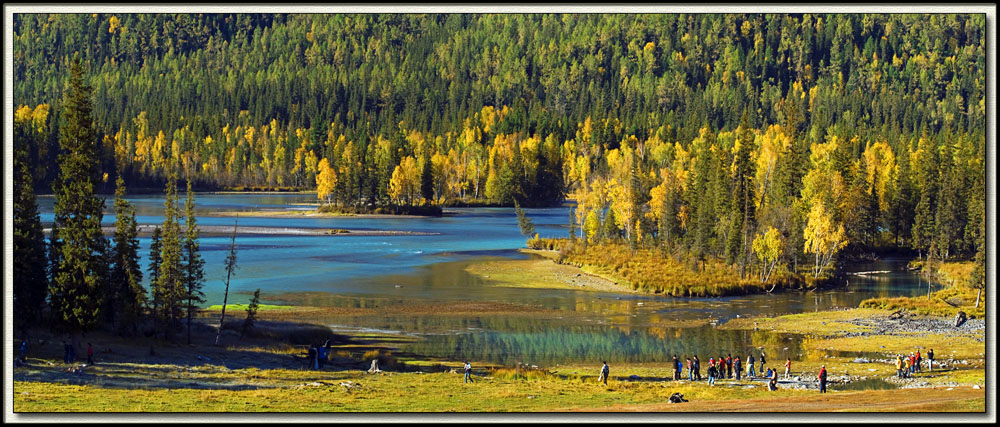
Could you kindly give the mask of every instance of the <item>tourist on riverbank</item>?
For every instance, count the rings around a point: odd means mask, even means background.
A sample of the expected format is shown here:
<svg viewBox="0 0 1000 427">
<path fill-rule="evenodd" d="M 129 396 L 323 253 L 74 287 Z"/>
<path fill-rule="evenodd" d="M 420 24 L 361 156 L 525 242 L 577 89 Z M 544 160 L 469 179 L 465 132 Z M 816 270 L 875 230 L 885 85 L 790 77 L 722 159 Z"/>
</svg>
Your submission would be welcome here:
<svg viewBox="0 0 1000 427">
<path fill-rule="evenodd" d="M 819 375 L 820 389 L 820 393 L 826 393 L 827 373 L 826 368 L 825 370 L 825 365 L 822 365 L 821 368 Z"/>
<path fill-rule="evenodd" d="M 765 353 L 762 349 L 761 351 L 760 360 L 760 372 L 764 372 L 766 360 L 765 359 Z"/>
<path fill-rule="evenodd" d="M 768 376 L 768 390 L 771 391 L 776 391 L 777 389 L 777 372 L 776 370 L 772 370 L 768 369 L 771 371 L 771 375 Z"/>
<path fill-rule="evenodd" d="M 910 369 L 910 373 L 913 374 L 916 372 L 916 357 L 911 351 L 911 354 L 909 358 L 910 363 L 909 365 Z"/>
<path fill-rule="evenodd" d="M 87 363 L 88 365 L 92 365 L 94 364 L 93 357 L 93 351 L 92 344 L 88 342 L 87 355 Z"/>
<path fill-rule="evenodd" d="M 747 374 L 748 378 L 752 379 L 755 378 L 755 366 L 754 364 L 755 360 L 752 354 L 752 353 L 748 355 L 747 362 Z"/>
<path fill-rule="evenodd" d="M 710 386 L 714 386 L 716 377 L 718 376 L 718 370 L 715 363 L 710 359 L 710 363 L 709 367 L 707 371 L 708 379 L 708 383 Z"/>
<path fill-rule="evenodd" d="M 27 342 L 26 339 L 22 339 L 20 344 L 19 355 L 19 359 L 21 363 L 26 363 Z"/>
<path fill-rule="evenodd" d="M 604 385 L 607 385 L 607 382 L 609 374 L 609 366 L 608 366 L 606 361 L 603 362 L 603 364 L 600 375 L 598 379 L 599 382 L 603 380 Z"/>
<path fill-rule="evenodd" d="M 933 349 L 929 349 L 928 354 L 928 360 L 929 370 L 933 372 L 933 368 L 934 354 Z"/>
<path fill-rule="evenodd" d="M 791 363 L 790 358 L 786 358 L 785 369 L 785 373 L 784 375 L 786 379 L 790 379 L 790 371 Z"/>
<path fill-rule="evenodd" d="M 466 361 L 464 367 L 464 379 L 465 383 L 469 383 L 471 380 L 471 376 L 472 368 L 470 362 Z"/>
<path fill-rule="evenodd" d="M 904 378 L 908 378 L 911 376 L 912 372 L 912 359 L 908 357 L 905 357 L 904 360 L 905 364 L 904 369 Z"/>
<path fill-rule="evenodd" d="M 693 381 L 693 363 L 691 358 L 687 358 L 686 360 L 688 371 L 689 381 Z"/>
<path fill-rule="evenodd" d="M 682 367 L 681 363 L 677 356 L 678 355 L 674 355 L 672 360 L 673 364 L 674 373 L 673 378 L 675 380 L 680 380 L 680 378 Z"/>
<path fill-rule="evenodd" d="M 740 360 L 739 356 L 737 356 L 734 361 L 734 367 L 733 365 L 736 380 L 739 381 L 741 380 L 742 368 L 742 363 Z"/>
<path fill-rule="evenodd" d="M 310 345 L 310 346 L 307 351 L 308 357 L 308 365 L 310 369 L 315 369 L 312 367 L 314 367 L 316 363 L 315 361 L 317 357 L 317 350 L 315 346 L 316 345 Z"/>
<path fill-rule="evenodd" d="M 702 378 L 700 374 L 700 361 L 697 355 L 696 356 L 695 354 L 693 364 L 694 362 L 694 372 L 695 380 L 700 381 Z"/>
<path fill-rule="evenodd" d="M 916 352 L 915 369 L 916 373 L 921 371 L 921 363 L 922 359 L 919 350 Z"/>
<path fill-rule="evenodd" d="M 726 372 L 727 370 L 726 378 L 730 380 L 733 376 L 733 361 L 731 353 L 727 355 L 726 362 Z"/>
<path fill-rule="evenodd" d="M 897 358 L 895 362 L 895 366 L 897 371 L 897 378 L 902 378 L 903 376 L 903 371 L 904 363 L 901 355 L 897 355 Z"/>
</svg>

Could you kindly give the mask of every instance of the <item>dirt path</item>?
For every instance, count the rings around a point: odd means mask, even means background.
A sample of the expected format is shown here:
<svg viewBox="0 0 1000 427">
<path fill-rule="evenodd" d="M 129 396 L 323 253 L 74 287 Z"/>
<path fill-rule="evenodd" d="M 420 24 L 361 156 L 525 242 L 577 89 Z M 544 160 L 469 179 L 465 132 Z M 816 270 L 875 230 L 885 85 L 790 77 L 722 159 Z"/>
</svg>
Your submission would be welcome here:
<svg viewBox="0 0 1000 427">
<path fill-rule="evenodd" d="M 617 405 L 610 407 L 589 409 L 585 411 L 610 412 L 834 412 L 857 411 L 886 412 L 896 411 L 903 412 L 932 412 L 963 407 L 966 401 L 981 399 L 983 403 L 978 406 L 985 409 L 985 390 L 968 387 L 956 387 L 952 388 L 937 388 L 909 389 L 904 393 L 897 390 L 874 390 L 828 393 L 803 396 L 774 398 L 689 402 L 679 404 Z"/>
</svg>

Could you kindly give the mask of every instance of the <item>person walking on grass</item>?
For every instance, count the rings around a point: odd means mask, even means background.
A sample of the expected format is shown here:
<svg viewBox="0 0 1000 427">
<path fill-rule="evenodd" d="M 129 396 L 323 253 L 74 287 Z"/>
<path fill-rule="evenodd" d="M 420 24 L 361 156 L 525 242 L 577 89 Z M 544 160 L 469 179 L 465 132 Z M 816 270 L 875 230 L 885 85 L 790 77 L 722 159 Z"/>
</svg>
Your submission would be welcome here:
<svg viewBox="0 0 1000 427">
<path fill-rule="evenodd" d="M 681 363 L 677 356 L 678 355 L 674 355 L 672 360 L 674 372 L 673 377 L 674 380 L 680 380 L 682 367 Z"/>
<path fill-rule="evenodd" d="M 908 378 L 911 376 L 912 372 L 912 359 L 908 357 L 903 359 L 905 363 L 904 374 L 904 378 Z"/>
<path fill-rule="evenodd" d="M 897 355 L 897 359 L 896 359 L 895 363 L 897 378 L 902 378 L 902 374 L 903 364 L 902 357 L 901 355 Z"/>
<path fill-rule="evenodd" d="M 693 381 L 693 363 L 691 358 L 687 358 L 686 360 L 688 371 L 689 381 Z"/>
<path fill-rule="evenodd" d="M 754 364 L 755 360 L 752 354 L 752 353 L 748 355 L 747 364 L 747 375 L 749 379 L 751 379 L 755 378 L 755 366 Z"/>
<path fill-rule="evenodd" d="M 917 373 L 921 371 L 921 362 L 922 360 L 921 355 L 919 349 L 916 353 L 915 369 Z"/>
<path fill-rule="evenodd" d="M 88 365 L 92 365 L 94 364 L 93 357 L 93 351 L 92 344 L 88 342 L 87 355 L 87 363 Z"/>
<path fill-rule="evenodd" d="M 822 365 L 819 373 L 820 393 L 826 393 L 827 373 L 826 368 L 825 370 L 825 365 Z"/>
<path fill-rule="evenodd" d="M 929 370 L 933 372 L 933 368 L 934 354 L 933 349 L 929 349 L 928 354 L 928 360 Z"/>
<path fill-rule="evenodd" d="M 733 367 L 735 375 L 735 379 L 738 381 L 742 380 L 741 379 L 742 369 L 742 363 L 738 355 L 733 362 Z"/>
<path fill-rule="evenodd" d="M 700 374 L 700 361 L 697 355 L 696 356 L 695 354 L 693 364 L 694 362 L 694 372 L 695 380 L 700 381 L 702 378 Z"/>
<path fill-rule="evenodd" d="M 710 363 L 709 367 L 707 371 L 708 379 L 708 383 L 711 387 L 715 385 L 715 380 L 718 374 L 718 370 L 715 363 L 710 359 L 709 363 Z"/>
<path fill-rule="evenodd" d="M 727 370 L 726 378 L 730 380 L 733 376 L 733 361 L 731 353 L 727 355 L 726 362 L 726 372 Z"/>
<path fill-rule="evenodd" d="M 465 383 L 467 383 L 471 382 L 471 376 L 472 368 L 470 362 L 466 361 L 464 367 L 464 379 Z"/>
<path fill-rule="evenodd" d="M 912 374 L 916 372 L 916 357 L 911 351 L 911 354 L 909 358 L 910 362 L 910 373 Z"/>
<path fill-rule="evenodd" d="M 606 387 L 609 374 L 610 371 L 606 361 L 604 361 L 602 366 L 600 375 L 598 379 L 599 382 L 603 381 L 603 382 Z"/>
<path fill-rule="evenodd" d="M 786 358 L 785 369 L 785 379 L 789 379 L 790 377 L 790 371 L 791 363 L 790 358 Z"/>
</svg>

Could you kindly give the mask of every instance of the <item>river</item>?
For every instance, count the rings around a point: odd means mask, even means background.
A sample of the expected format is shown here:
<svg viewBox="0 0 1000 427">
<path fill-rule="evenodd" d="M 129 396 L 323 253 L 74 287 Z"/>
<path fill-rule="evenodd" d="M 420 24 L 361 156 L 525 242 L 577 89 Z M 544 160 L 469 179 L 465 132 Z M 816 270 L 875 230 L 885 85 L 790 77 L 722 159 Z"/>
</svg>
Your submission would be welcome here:
<svg viewBox="0 0 1000 427">
<path fill-rule="evenodd" d="M 872 296 L 915 296 L 938 288 L 916 275 L 902 272 L 866 277 L 851 277 L 849 287 L 813 292 L 791 292 L 723 298 L 684 298 L 557 289 L 506 288 L 464 271 L 467 265 L 487 259 L 529 257 L 516 251 L 525 245 L 512 208 L 448 208 L 444 217 L 276 217 L 240 216 L 239 227 L 278 227 L 332 229 L 409 231 L 427 235 L 359 236 L 343 235 L 299 236 L 277 235 L 238 235 L 236 241 L 238 270 L 230 285 L 230 303 L 246 303 L 255 289 L 261 289 L 262 303 L 359 307 L 452 303 L 502 303 L 532 308 L 536 314 L 489 313 L 344 317 L 328 325 L 336 331 L 353 332 L 373 331 L 404 336 L 398 350 L 424 356 L 472 360 L 511 365 L 519 362 L 541 366 L 584 361 L 633 362 L 663 361 L 674 355 L 700 354 L 704 358 L 728 354 L 745 356 L 750 349 L 764 349 L 774 361 L 784 357 L 802 360 L 801 336 L 718 329 L 714 326 L 737 316 L 770 315 L 853 307 Z M 235 219 L 226 212 L 313 209 L 315 194 L 197 193 L 195 200 L 198 225 L 231 227 Z M 225 276 L 224 259 L 229 248 L 229 236 L 205 235 L 199 240 L 205 264 L 205 306 L 222 303 Z M 542 237 L 568 236 L 569 207 L 525 210 Z M 140 225 L 163 223 L 163 196 L 131 196 Z M 848 271 L 899 270 L 904 260 L 887 260 L 876 263 L 847 266 Z M 38 199 L 43 224 L 48 227 L 53 219 L 53 197 L 43 195 Z M 139 237 L 144 272 L 148 265 L 149 237 Z M 109 197 L 104 223 L 110 227 L 115 222 Z"/>
</svg>

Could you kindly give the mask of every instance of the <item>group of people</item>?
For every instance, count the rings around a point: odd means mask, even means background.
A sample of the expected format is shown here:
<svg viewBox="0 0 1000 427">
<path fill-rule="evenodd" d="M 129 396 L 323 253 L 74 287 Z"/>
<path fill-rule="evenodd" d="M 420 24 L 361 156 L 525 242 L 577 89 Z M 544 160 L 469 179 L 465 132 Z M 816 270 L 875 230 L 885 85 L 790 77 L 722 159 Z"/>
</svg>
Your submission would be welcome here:
<svg viewBox="0 0 1000 427">
<path fill-rule="evenodd" d="M 325 362 L 329 360 L 331 344 L 328 339 L 323 345 L 316 344 L 309 347 L 308 351 L 308 362 L 311 369 L 316 370 L 321 370 Z"/>
<path fill-rule="evenodd" d="M 734 357 L 730 354 L 725 357 L 721 356 L 717 359 L 713 357 L 709 358 L 707 373 L 709 385 L 714 385 L 716 379 L 732 379 L 741 380 L 744 369 L 743 361 L 738 356 Z M 764 374 L 766 365 L 766 353 L 762 350 L 758 359 L 754 358 L 753 354 L 749 354 L 746 360 L 746 375 L 750 378 L 756 378 L 759 373 Z M 698 355 L 686 359 L 688 381 L 698 381 L 702 380 L 701 369 L 701 362 Z M 672 364 L 674 370 L 673 379 L 680 380 L 684 366 L 678 356 L 674 354 Z M 785 377 L 789 378 L 791 370 L 791 361 L 788 357 L 785 364 Z M 768 369 L 765 378 L 773 377 L 776 384 L 777 370 Z M 754 365 L 759 360 L 760 366 L 758 371 Z"/>
<path fill-rule="evenodd" d="M 920 351 L 918 350 L 915 352 L 911 352 L 909 356 L 898 355 L 895 362 L 897 373 L 897 377 L 902 378 L 908 378 L 913 374 L 921 371 L 922 357 Z M 933 364 L 934 356 L 933 349 L 930 349 L 927 354 L 928 358 L 928 366 L 929 370 L 933 371 Z"/>
<path fill-rule="evenodd" d="M 739 356 L 734 357 L 730 354 L 717 360 L 713 357 L 709 359 L 707 373 L 708 384 L 714 386 L 717 379 L 732 379 L 741 380 L 741 374 L 743 370 L 742 362 Z M 777 390 L 778 370 L 770 368 L 765 369 L 766 365 L 766 355 L 762 350 L 759 359 L 755 359 L 752 354 L 748 355 L 746 371 L 748 378 L 756 378 L 757 371 L 755 367 L 756 360 L 760 361 L 760 372 L 768 381 L 767 386 L 770 391 Z M 696 355 L 690 358 L 685 358 L 688 370 L 688 381 L 698 381 L 702 380 L 700 368 L 701 363 L 699 357 Z M 673 373 L 673 380 L 680 380 L 683 367 L 681 359 L 675 354 L 672 359 Z M 821 394 L 826 392 L 827 374 L 825 365 L 822 365 L 818 377 Z M 606 385 L 610 369 L 605 360 L 602 366 L 598 380 Z M 787 357 L 784 366 L 784 378 L 789 379 L 791 375 L 791 359 Z"/>
</svg>

